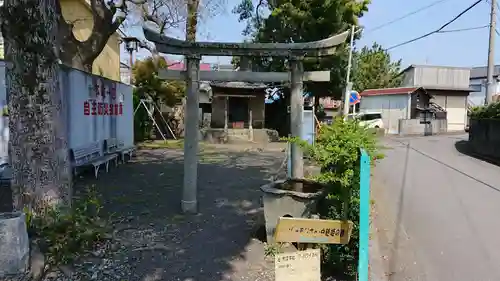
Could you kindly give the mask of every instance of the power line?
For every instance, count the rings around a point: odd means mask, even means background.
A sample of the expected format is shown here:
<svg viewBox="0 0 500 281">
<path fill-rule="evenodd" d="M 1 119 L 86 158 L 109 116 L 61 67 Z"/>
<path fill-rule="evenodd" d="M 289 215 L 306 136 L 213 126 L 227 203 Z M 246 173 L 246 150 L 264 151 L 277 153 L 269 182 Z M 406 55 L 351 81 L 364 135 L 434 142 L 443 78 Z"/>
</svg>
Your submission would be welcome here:
<svg viewBox="0 0 500 281">
<path fill-rule="evenodd" d="M 450 30 L 443 30 L 436 33 L 446 33 L 461 32 L 466 31 L 477 30 L 489 27 L 489 25 L 483 25 L 485 26 L 481 26 L 466 28 Z"/>
<path fill-rule="evenodd" d="M 395 23 L 399 21 L 407 18 L 416 14 L 426 10 L 432 7 L 447 1 L 450 1 L 448 0 L 438 0 L 428 5 L 418 9 L 412 12 L 410 12 L 402 16 L 390 21 L 375 27 L 366 31 L 367 33 L 372 32 L 390 25 Z"/>
<path fill-rule="evenodd" d="M 439 28 L 435 30 L 418 37 L 404 42 L 393 46 L 385 50 L 389 50 L 417 41 L 439 32 L 452 23 L 458 19 L 474 7 L 479 4 L 483 0 L 478 0 L 475 2 L 456 16 L 451 20 L 446 23 Z"/>
<path fill-rule="evenodd" d="M 500 10 L 500 5 L 497 1 L 496 3 L 497 11 Z M 498 29 L 495 28 L 495 32 L 499 37 L 500 35 L 500 31 L 499 33 Z M 497 21 L 500 21 L 500 18 L 498 14 L 496 14 Z M 488 2 L 491 6 L 491 2 L 490 2 L 491 0 L 485 0 L 487 4 Z"/>
</svg>

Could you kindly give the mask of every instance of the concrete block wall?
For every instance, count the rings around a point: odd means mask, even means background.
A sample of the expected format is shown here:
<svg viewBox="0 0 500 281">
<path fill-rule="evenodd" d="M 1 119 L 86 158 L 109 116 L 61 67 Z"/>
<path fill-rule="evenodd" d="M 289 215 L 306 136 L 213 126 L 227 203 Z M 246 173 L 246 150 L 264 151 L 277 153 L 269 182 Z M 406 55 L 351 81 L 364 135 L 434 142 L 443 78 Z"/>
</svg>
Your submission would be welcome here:
<svg viewBox="0 0 500 281">
<path fill-rule="evenodd" d="M 488 119 L 470 119 L 469 136 L 469 143 L 471 150 L 476 153 L 489 157 L 496 158 L 500 158 L 500 120 Z"/>
<path fill-rule="evenodd" d="M 430 135 L 443 133 L 447 133 L 447 120 L 444 119 L 440 120 L 431 120 L 429 124 L 420 124 L 420 119 L 399 119 L 399 135 Z"/>
</svg>

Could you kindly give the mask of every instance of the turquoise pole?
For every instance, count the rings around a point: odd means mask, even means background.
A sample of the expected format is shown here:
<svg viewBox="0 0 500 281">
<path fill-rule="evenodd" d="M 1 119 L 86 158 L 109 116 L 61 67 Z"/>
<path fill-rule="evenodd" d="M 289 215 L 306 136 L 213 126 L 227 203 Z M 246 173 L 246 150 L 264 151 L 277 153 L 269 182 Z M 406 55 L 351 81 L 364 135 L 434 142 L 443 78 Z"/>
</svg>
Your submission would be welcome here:
<svg viewBox="0 0 500 281">
<path fill-rule="evenodd" d="M 370 227 L 369 223 L 370 213 L 370 159 L 365 150 L 361 149 L 360 166 L 360 207 L 359 244 L 358 281 L 368 281 L 369 271 L 368 273 L 369 257 L 369 239 Z"/>
</svg>

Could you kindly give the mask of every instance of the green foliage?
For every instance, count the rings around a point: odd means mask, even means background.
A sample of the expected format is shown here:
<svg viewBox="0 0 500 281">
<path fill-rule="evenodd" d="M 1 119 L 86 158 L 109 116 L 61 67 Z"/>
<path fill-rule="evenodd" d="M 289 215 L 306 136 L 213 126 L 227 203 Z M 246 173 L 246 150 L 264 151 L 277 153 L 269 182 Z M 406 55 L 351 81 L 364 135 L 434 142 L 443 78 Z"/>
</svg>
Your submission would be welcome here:
<svg viewBox="0 0 500 281">
<path fill-rule="evenodd" d="M 134 111 L 137 107 L 137 111 L 134 115 L 134 137 L 136 141 L 141 141 L 149 138 L 149 135 L 153 127 L 153 123 L 150 119 L 146 110 L 142 105 L 138 108 L 141 99 L 138 93 L 136 88 L 134 88 L 133 97 L 133 105 Z"/>
<path fill-rule="evenodd" d="M 140 60 L 135 63 L 133 67 L 133 83 L 136 87 L 135 92 L 140 98 L 151 97 L 155 103 L 161 102 L 169 106 L 173 106 L 181 102 L 186 90 L 184 81 L 167 81 L 158 77 L 158 69 L 163 69 L 168 67 L 167 62 L 164 57 L 160 57 L 156 63 L 151 57 L 144 60 Z"/>
<path fill-rule="evenodd" d="M 500 102 L 495 102 L 491 103 L 486 106 L 475 106 L 471 108 L 470 113 L 471 118 L 478 119 L 500 119 Z"/>
<path fill-rule="evenodd" d="M 266 257 L 274 257 L 275 255 L 283 252 L 282 247 L 283 247 L 283 243 L 281 243 L 277 242 L 279 243 L 269 244 L 265 244 L 264 249 L 264 253 Z"/>
<path fill-rule="evenodd" d="M 232 11 L 240 15 L 240 21 L 247 21 L 247 27 L 242 34 L 249 36 L 253 42 L 290 43 L 320 40 L 345 31 L 349 29 L 351 25 L 357 24 L 359 19 L 368 9 L 369 0 L 328 0 L 281 0 L 272 5 L 265 5 L 271 14 L 266 18 L 258 16 L 250 9 L 254 6 L 249 4 L 250 0 L 242 0 L 242 3 Z M 309 58 L 304 61 L 304 67 L 305 71 L 324 70 L 332 70 L 333 76 L 328 86 L 311 84 L 306 85 L 307 91 L 316 96 L 340 96 L 345 83 L 347 59 L 347 49 L 340 45 L 336 56 L 321 58 Z M 262 58 L 259 63 L 262 69 L 268 71 L 285 71 L 288 67 L 285 59 L 273 58 Z"/>
<path fill-rule="evenodd" d="M 355 51 L 353 54 L 353 68 L 352 77 L 354 89 L 360 92 L 369 89 L 383 88 L 396 87 L 400 86 L 402 77 L 398 75 L 401 69 L 401 60 L 395 62 L 391 61 L 390 54 L 378 44 L 375 42 L 371 48 L 365 46 L 359 51 Z"/>
<path fill-rule="evenodd" d="M 349 245 L 324 245 L 323 266 L 327 274 L 343 272 L 348 277 L 352 277 L 356 274 L 359 249 L 359 186 L 360 171 L 359 166 L 360 148 L 365 149 L 371 159 L 380 159 L 384 157 L 380 152 L 381 147 L 378 143 L 376 135 L 370 130 L 360 125 L 354 120 L 345 121 L 341 118 L 337 118 L 331 125 L 323 125 L 314 145 L 310 145 L 302 140 L 290 140 L 298 143 L 305 148 L 307 155 L 319 165 L 322 171 L 316 180 L 323 183 L 328 187 L 326 198 L 319 205 L 319 211 L 322 218 L 336 220 L 346 218 L 354 222 L 354 226 Z M 348 206 L 348 213 L 344 208 Z"/>
<path fill-rule="evenodd" d="M 35 214 L 26 209 L 25 211 L 29 234 L 31 239 L 33 239 L 45 257 L 45 269 L 47 274 L 52 269 L 61 265 L 71 263 L 88 252 L 93 250 L 96 244 L 103 241 L 106 237 L 107 229 L 105 221 L 101 217 L 101 205 L 94 192 L 88 190 L 88 194 L 84 197 L 75 201 L 72 207 L 63 207 L 57 208 L 53 207 L 46 209 L 41 214 Z"/>
<path fill-rule="evenodd" d="M 233 8 L 232 13 L 239 15 L 239 19 L 237 19 L 241 22 L 249 19 L 253 16 L 254 6 L 252 0 L 242 0 L 240 4 Z"/>
</svg>

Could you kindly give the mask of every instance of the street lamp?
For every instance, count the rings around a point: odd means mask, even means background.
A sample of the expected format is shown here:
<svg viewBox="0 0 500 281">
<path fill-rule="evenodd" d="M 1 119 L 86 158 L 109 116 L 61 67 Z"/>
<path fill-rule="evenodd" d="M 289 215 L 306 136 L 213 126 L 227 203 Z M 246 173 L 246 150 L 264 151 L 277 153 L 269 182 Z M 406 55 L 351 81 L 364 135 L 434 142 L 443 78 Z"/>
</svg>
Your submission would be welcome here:
<svg viewBox="0 0 500 281">
<path fill-rule="evenodd" d="M 129 54 L 130 63 L 129 61 L 130 67 L 130 74 L 129 72 L 130 79 L 130 83 L 132 80 L 132 74 L 133 56 L 133 52 L 138 50 L 140 43 L 139 39 L 138 39 L 135 37 L 124 37 L 122 39 L 125 44 L 125 48 Z"/>
<path fill-rule="evenodd" d="M 122 38 L 122 39 L 125 44 L 125 47 L 128 52 L 130 52 L 137 51 L 139 46 L 140 40 L 135 37 L 126 37 Z"/>
</svg>

